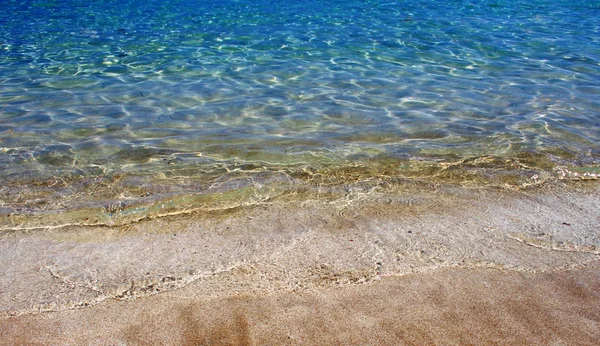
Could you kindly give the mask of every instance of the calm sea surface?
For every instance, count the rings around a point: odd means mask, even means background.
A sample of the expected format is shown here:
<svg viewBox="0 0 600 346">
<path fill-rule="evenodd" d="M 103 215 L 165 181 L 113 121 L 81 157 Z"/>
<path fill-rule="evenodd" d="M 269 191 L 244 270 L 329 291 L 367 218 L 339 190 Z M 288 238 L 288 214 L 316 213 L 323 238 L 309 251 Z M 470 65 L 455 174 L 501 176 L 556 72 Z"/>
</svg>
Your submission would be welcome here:
<svg viewBox="0 0 600 346">
<path fill-rule="evenodd" d="M 98 215 L 78 218 L 100 223 L 115 217 L 144 216 L 210 206 L 231 206 L 268 200 L 276 196 L 310 192 L 317 196 L 327 189 L 363 185 L 388 187 L 411 180 L 446 180 L 454 183 L 522 187 L 557 178 L 598 178 L 600 161 L 600 2 L 595 0 L 369 1 L 180 0 L 28 1 L 3 0 L 0 15 L 0 209 L 6 223 L 19 224 L 18 216 L 73 211 L 86 207 L 100 211 Z"/>
</svg>

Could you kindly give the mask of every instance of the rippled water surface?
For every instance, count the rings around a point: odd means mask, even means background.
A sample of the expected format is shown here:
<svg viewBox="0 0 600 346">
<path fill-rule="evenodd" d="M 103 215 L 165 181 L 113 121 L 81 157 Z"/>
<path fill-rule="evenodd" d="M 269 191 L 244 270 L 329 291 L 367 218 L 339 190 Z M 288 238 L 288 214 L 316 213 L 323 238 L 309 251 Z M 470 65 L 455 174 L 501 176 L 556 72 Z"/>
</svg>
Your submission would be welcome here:
<svg viewBox="0 0 600 346">
<path fill-rule="evenodd" d="M 533 0 L 509 1 L 370 1 L 366 0 L 320 1 L 226 0 L 6 1 L 0 14 L 0 201 L 0 209 L 9 214 L 101 204 L 107 216 L 128 212 L 146 215 L 164 207 L 164 198 L 171 198 L 172 210 L 187 206 L 214 204 L 214 198 L 236 201 L 260 200 L 285 191 L 316 189 L 319 194 L 324 186 L 346 186 L 350 183 L 430 178 L 520 186 L 537 183 L 547 177 L 597 177 L 600 158 L 600 6 L 598 1 L 579 0 L 568 2 Z"/>
</svg>

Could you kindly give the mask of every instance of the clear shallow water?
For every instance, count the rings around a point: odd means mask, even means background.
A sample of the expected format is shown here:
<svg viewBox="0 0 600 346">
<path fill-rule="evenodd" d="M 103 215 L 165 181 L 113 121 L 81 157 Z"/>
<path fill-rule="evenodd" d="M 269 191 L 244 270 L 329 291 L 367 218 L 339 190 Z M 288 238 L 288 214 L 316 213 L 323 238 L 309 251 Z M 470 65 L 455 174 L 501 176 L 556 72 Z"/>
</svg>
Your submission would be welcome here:
<svg viewBox="0 0 600 346">
<path fill-rule="evenodd" d="M 0 14 L 0 168 L 2 210 L 8 213 L 71 208 L 75 205 L 103 205 L 109 216 L 124 210 L 126 205 L 149 203 L 184 194 L 195 201 L 174 202 L 173 206 L 214 204 L 205 196 L 226 195 L 234 201 L 260 200 L 284 190 L 342 186 L 362 181 L 426 178 L 523 186 L 554 176 L 571 177 L 574 171 L 597 178 L 600 152 L 600 6 L 597 1 L 576 1 L 564 4 L 554 1 L 301 1 L 292 3 L 272 1 L 70 1 L 6 1 Z"/>
</svg>

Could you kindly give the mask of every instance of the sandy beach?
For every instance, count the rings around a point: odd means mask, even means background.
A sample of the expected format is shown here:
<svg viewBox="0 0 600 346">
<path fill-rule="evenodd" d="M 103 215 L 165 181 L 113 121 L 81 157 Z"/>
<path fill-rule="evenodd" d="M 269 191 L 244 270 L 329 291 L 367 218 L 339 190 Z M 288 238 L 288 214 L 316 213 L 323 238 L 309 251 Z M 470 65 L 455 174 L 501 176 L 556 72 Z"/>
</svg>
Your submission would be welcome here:
<svg viewBox="0 0 600 346">
<path fill-rule="evenodd" d="M 545 345 L 600 345 L 600 30 L 597 1 L 299 1 L 243 0 L 17 1 L 2 1 L 0 44 L 0 345 Z"/>
<path fill-rule="evenodd" d="M 474 344 L 593 345 L 600 339 L 600 231 L 600 196 L 594 183 L 573 183 L 567 186 L 557 184 L 517 192 L 513 191 L 443 187 L 409 195 L 373 195 L 328 203 L 321 201 L 280 201 L 234 210 L 157 218 L 117 227 L 70 227 L 2 232 L 0 243 L 3 266 L 0 281 L 0 335 L 5 344 L 104 345 L 149 345 L 188 344 L 192 345 L 341 344 L 371 345 Z"/>
<path fill-rule="evenodd" d="M 94 308 L 28 316 L 0 321 L 3 343 L 19 345 L 302 345 L 342 344 L 363 345 L 444 345 L 454 344 L 521 345 L 595 345 L 600 337 L 600 272 L 597 264 L 582 269 L 540 274 L 529 274 L 489 269 L 443 269 L 425 274 L 386 278 L 374 284 L 257 296 L 239 295 L 225 299 L 205 300 L 195 294 L 194 285 L 167 295 L 159 295 L 128 302 L 111 301 Z"/>
</svg>

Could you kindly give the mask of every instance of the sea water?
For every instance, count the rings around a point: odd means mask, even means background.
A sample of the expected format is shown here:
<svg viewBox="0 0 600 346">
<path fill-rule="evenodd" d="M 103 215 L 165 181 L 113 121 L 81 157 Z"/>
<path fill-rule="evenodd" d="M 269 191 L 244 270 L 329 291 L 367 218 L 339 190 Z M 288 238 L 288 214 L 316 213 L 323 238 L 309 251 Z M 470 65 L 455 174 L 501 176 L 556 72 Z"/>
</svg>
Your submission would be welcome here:
<svg viewBox="0 0 600 346">
<path fill-rule="evenodd" d="M 215 0 L 62 0 L 3 0 L 0 15 L 0 205 L 4 228 L 32 227 L 73 222 L 96 224 L 128 222 L 149 216 L 265 202 L 282 195 L 316 198 L 346 194 L 349 189 L 389 189 L 412 182 L 445 182 L 462 185 L 521 188 L 553 179 L 599 177 L 600 153 L 600 2 L 589 0 L 568 1 L 524 0 L 441 1 L 433 0 L 398 1 L 354 0 L 335 1 Z"/>
</svg>

